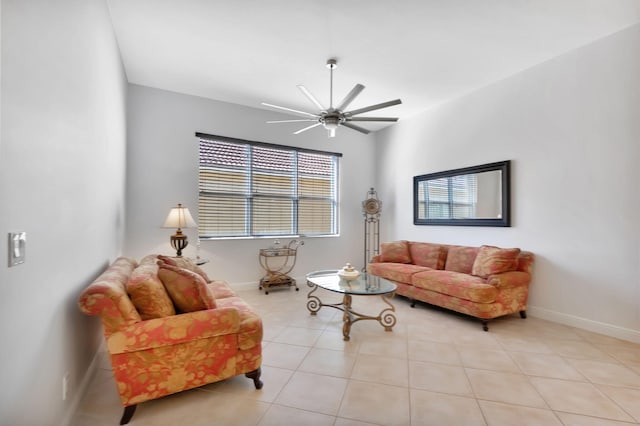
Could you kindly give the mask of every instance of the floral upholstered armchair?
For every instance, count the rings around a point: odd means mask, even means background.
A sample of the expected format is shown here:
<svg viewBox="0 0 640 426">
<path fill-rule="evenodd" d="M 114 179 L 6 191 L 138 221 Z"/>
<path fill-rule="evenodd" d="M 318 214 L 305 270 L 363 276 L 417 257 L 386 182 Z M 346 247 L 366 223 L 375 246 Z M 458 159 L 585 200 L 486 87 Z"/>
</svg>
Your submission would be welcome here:
<svg viewBox="0 0 640 426">
<path fill-rule="evenodd" d="M 138 262 L 124 257 L 119 258 L 79 295 L 79 307 L 85 314 L 101 316 L 107 346 L 120 399 L 125 408 L 120 424 L 128 423 L 139 403 L 242 374 L 253 380 L 257 390 L 263 387 L 260 380 L 262 325 L 260 317 L 222 281 L 211 281 L 201 269 L 186 259 L 151 255 Z"/>
</svg>

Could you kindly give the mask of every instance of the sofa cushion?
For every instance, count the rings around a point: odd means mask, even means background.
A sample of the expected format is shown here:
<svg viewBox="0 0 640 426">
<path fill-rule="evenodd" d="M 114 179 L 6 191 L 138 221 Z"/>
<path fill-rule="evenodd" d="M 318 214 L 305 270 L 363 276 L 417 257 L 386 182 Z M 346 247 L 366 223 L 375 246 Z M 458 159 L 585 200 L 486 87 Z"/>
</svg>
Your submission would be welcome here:
<svg viewBox="0 0 640 426">
<path fill-rule="evenodd" d="M 225 281 L 218 280 L 214 280 L 206 284 L 211 290 L 213 294 L 215 299 L 218 300 L 224 298 L 237 296 L 236 294 L 229 286 Z"/>
<path fill-rule="evenodd" d="M 159 268 L 158 275 L 179 312 L 190 312 L 207 309 L 211 309 L 216 307 L 216 301 L 210 288 L 201 276 L 191 271 L 159 261 L 158 262 Z"/>
<path fill-rule="evenodd" d="M 172 301 L 158 275 L 158 265 L 146 263 L 139 266 L 131 273 L 126 286 L 127 292 L 138 312 L 143 320 L 158 318 L 175 315 L 175 309 Z"/>
<path fill-rule="evenodd" d="M 104 326 L 105 335 L 107 336 L 121 328 L 141 321 L 141 317 L 126 291 L 126 284 L 131 273 L 138 264 L 134 259 L 119 257 L 95 280 L 81 294 L 78 301 L 79 307 L 87 315 L 100 315 Z"/>
<path fill-rule="evenodd" d="M 525 272 L 531 274 L 533 273 L 533 266 L 535 257 L 533 253 L 526 251 L 521 251 L 518 257 L 518 271 Z"/>
<path fill-rule="evenodd" d="M 411 259 L 410 255 L 408 242 L 404 240 L 392 242 L 381 243 L 381 251 L 380 258 L 381 262 L 406 263 L 411 263 Z"/>
<path fill-rule="evenodd" d="M 431 270 L 417 273 L 412 278 L 412 283 L 415 287 L 433 291 L 466 300 L 478 303 L 491 303 L 495 301 L 498 292 L 496 287 L 489 284 L 482 278 L 462 273 L 449 271 Z"/>
<path fill-rule="evenodd" d="M 480 247 L 454 246 L 449 246 L 448 249 L 446 262 L 444 270 L 468 274 L 471 274 L 474 262 Z"/>
<path fill-rule="evenodd" d="M 263 328 L 261 319 L 250 306 L 242 299 L 238 297 L 227 297 L 217 301 L 218 307 L 223 308 L 227 308 L 232 307 L 238 309 L 240 317 L 240 328 L 238 332 L 238 345 L 239 349 L 244 350 L 250 349 L 261 344 L 263 333 Z"/>
<path fill-rule="evenodd" d="M 437 244 L 417 242 L 409 242 L 409 250 L 411 259 L 413 264 L 428 267 L 434 269 L 444 269 L 447 252 L 446 247 Z"/>
<path fill-rule="evenodd" d="M 207 276 L 206 272 L 192 261 L 191 259 L 180 256 L 181 257 L 171 257 L 162 255 L 158 255 L 158 259 L 163 261 L 168 264 L 192 271 L 196 273 L 202 277 L 207 283 L 213 281 Z"/>
<path fill-rule="evenodd" d="M 517 248 L 504 249 L 492 246 L 482 245 L 479 250 L 478 254 L 474 262 L 472 270 L 472 274 L 479 277 L 486 278 L 490 275 L 517 270 L 518 266 L 518 257 L 521 249 Z"/>
<path fill-rule="evenodd" d="M 391 263 L 370 263 L 367 268 L 367 273 L 374 275 L 393 281 L 398 282 L 409 283 L 411 282 L 411 278 L 415 273 L 430 270 L 430 268 L 411 264 Z"/>
</svg>

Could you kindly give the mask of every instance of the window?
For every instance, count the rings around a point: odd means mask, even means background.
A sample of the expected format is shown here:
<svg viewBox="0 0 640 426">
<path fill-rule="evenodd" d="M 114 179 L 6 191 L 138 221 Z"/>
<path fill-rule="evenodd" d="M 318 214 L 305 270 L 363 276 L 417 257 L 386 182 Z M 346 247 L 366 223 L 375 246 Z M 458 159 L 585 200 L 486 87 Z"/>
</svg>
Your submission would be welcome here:
<svg viewBox="0 0 640 426">
<path fill-rule="evenodd" d="M 200 140 L 199 185 L 199 238 L 282 236 L 311 236 L 338 235 L 338 214 L 337 210 L 338 190 L 338 160 L 341 154 L 323 152 L 196 133 Z"/>
</svg>

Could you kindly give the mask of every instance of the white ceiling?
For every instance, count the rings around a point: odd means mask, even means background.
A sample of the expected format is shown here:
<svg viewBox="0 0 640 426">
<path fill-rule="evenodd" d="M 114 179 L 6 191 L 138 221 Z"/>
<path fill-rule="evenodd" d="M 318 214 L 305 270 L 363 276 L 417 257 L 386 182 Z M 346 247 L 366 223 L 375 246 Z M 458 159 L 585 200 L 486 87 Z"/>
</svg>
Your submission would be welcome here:
<svg viewBox="0 0 640 426">
<path fill-rule="evenodd" d="M 408 117 L 442 102 L 504 78 L 517 72 L 640 22 L 640 0 L 267 0 L 108 0 L 114 27 L 129 82 L 172 91 L 260 108 L 262 101 L 316 113 L 316 109 L 295 86 L 302 83 L 326 106 L 329 102 L 329 72 L 325 66 L 327 58 L 338 58 L 338 67 L 334 74 L 334 104 L 342 99 L 357 82 L 367 87 L 349 107 L 354 109 L 398 98 L 404 103 L 364 115 Z M 292 131 L 304 126 L 294 124 L 276 124 Z M 375 130 L 384 126 L 364 122 L 363 127 Z M 274 112 L 274 119 L 283 118 Z"/>
</svg>

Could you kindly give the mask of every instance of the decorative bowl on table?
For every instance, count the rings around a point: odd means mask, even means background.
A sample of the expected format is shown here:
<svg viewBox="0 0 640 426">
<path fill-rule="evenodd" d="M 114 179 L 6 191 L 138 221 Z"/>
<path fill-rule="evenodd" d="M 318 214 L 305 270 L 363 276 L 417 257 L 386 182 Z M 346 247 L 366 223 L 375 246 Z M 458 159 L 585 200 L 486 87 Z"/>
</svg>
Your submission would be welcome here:
<svg viewBox="0 0 640 426">
<path fill-rule="evenodd" d="M 343 279 L 348 280 L 352 280 L 356 279 L 360 276 L 360 272 L 354 268 L 352 266 L 349 262 L 343 268 L 338 271 L 338 276 Z"/>
</svg>

